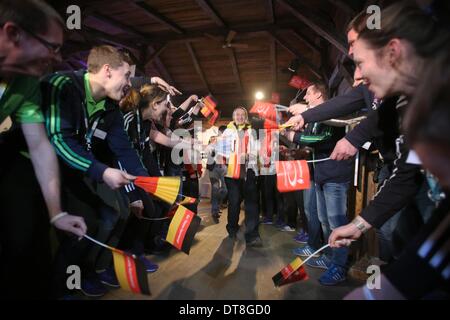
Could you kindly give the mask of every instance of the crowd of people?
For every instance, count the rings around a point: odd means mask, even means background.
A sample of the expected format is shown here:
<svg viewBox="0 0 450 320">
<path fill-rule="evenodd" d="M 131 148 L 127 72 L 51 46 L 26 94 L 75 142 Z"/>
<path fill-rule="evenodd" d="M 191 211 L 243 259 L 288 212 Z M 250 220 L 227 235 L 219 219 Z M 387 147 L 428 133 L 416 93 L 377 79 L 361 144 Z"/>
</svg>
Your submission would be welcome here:
<svg viewBox="0 0 450 320">
<path fill-rule="evenodd" d="M 50 72 L 52 64 L 62 60 L 64 22 L 54 9 L 41 0 L 0 0 L 0 288 L 11 297 L 66 299 L 74 293 L 67 286 L 67 267 L 77 265 L 82 271 L 80 292 L 89 297 L 102 297 L 110 288 L 119 287 L 110 252 L 86 239 L 86 235 L 135 255 L 150 273 L 158 271 L 158 265 L 148 259 L 148 255 L 172 250 L 166 239 L 170 220 L 165 218 L 172 207 L 133 184 L 136 177 L 181 177 L 181 195 L 199 199 L 199 179 L 207 169 L 211 185 L 211 218 L 219 224 L 222 208 L 227 207 L 226 230 L 231 241 L 237 239 L 242 200 L 244 204 L 246 247 L 263 247 L 266 240 L 260 237 L 260 224 L 275 225 L 283 232 L 296 232 L 293 239 L 303 245 L 293 250 L 293 256 L 309 257 L 327 242 L 331 247 L 307 262 L 308 266 L 325 270 L 319 279 L 321 285 L 334 286 L 346 280 L 349 267 L 349 245 L 372 227 L 377 230 L 381 258 L 386 264 L 381 277 L 382 290 L 371 291 L 364 287 L 355 290 L 347 298 L 386 299 L 448 297 L 450 270 L 449 249 L 450 216 L 447 196 L 450 189 L 450 94 L 450 47 L 449 4 L 438 0 L 419 5 L 413 1 L 398 2 L 381 10 L 381 29 L 367 29 L 368 15 L 365 10 L 352 19 L 347 28 L 349 55 L 355 63 L 354 87 L 345 94 L 332 97 L 326 83 L 314 82 L 290 104 L 286 118 L 278 117 L 282 130 L 261 130 L 245 106 L 238 106 L 233 111 L 231 120 L 203 147 L 194 134 L 195 122 L 204 120 L 204 100 L 193 94 L 176 108 L 170 98 L 182 93 L 159 77 L 134 77 L 131 70 L 134 63 L 126 51 L 107 45 L 91 48 L 87 61 L 87 70 Z M 347 207 L 349 190 L 352 186 L 355 156 L 367 144 L 379 153 L 378 190 L 371 202 L 350 222 Z M 306 191 L 278 192 L 275 161 L 309 159 L 310 186 Z M 351 132 L 323 121 L 363 111 L 367 116 Z M 197 214 L 197 201 L 184 206 Z M 32 287 L 26 275 L 31 271 L 35 274 Z M 207 166 L 202 166 L 202 153 L 206 154 Z M 399 231 L 402 221 L 410 227 Z M 56 252 L 52 252 L 52 243 L 57 243 Z M 399 233 L 402 241 L 394 241 Z"/>
</svg>

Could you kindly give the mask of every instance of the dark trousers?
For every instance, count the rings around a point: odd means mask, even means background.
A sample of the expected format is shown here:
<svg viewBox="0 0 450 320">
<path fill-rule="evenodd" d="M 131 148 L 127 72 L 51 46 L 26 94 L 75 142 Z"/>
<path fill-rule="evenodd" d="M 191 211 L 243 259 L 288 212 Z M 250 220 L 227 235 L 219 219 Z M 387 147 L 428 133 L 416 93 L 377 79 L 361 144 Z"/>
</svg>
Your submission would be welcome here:
<svg viewBox="0 0 450 320">
<path fill-rule="evenodd" d="M 130 251 L 135 254 L 139 255 L 144 253 L 145 244 L 145 240 L 147 235 L 150 231 L 151 223 L 152 221 L 137 218 L 134 214 L 130 214 L 130 215 L 127 221 L 126 226 L 118 244 L 118 248 L 123 250 Z M 156 216 L 156 211 L 155 206 L 153 201 L 147 193 L 142 189 L 136 188 L 137 192 L 139 192 L 140 198 L 143 202 L 144 208 L 143 216 L 147 218 L 161 218 Z"/>
<path fill-rule="evenodd" d="M 190 178 L 187 172 L 185 172 L 184 175 L 182 185 L 182 194 L 185 196 L 192 197 L 198 199 L 199 197 L 199 187 L 198 178 Z M 186 208 L 192 211 L 196 214 L 197 214 L 198 205 L 198 201 L 192 204 L 188 204 L 184 205 Z"/>
<path fill-rule="evenodd" d="M 45 203 L 30 160 L 21 155 L 10 156 L 7 162 L 1 161 L 0 172 L 0 295 L 10 299 L 49 299 L 51 255 L 49 236 L 49 219 Z"/>
<path fill-rule="evenodd" d="M 245 223 L 246 229 L 245 234 L 245 238 L 247 242 L 251 241 L 260 236 L 258 231 L 259 223 L 259 207 L 257 187 L 257 179 L 253 170 L 247 170 L 245 180 L 241 179 L 224 178 L 227 186 L 229 203 L 228 208 L 228 223 L 226 227 L 229 234 L 231 235 L 236 234 L 239 228 L 238 221 L 239 223 L 240 205 L 244 198 L 245 212 Z"/>
<path fill-rule="evenodd" d="M 129 215 L 128 202 L 120 191 L 113 191 L 103 184 L 97 184 L 76 174 L 64 173 L 63 177 L 62 198 L 63 208 L 72 214 L 82 216 L 87 224 L 88 229 L 87 234 L 92 237 L 113 247 L 117 247 L 125 227 L 126 221 Z M 95 271 L 104 269 L 112 264 L 112 255 L 110 251 L 90 242 L 86 239 L 79 240 L 72 236 L 61 232 L 59 236 L 60 246 L 55 259 L 53 289 L 55 296 L 59 297 L 66 292 L 67 266 L 76 265 L 80 267 L 83 279 L 88 279 L 95 276 Z"/>
<path fill-rule="evenodd" d="M 284 223 L 293 228 L 296 228 L 297 222 L 297 213 L 298 211 L 296 199 L 296 192 L 288 192 L 286 193 L 280 193 L 279 199 L 280 204 L 279 208 L 281 220 Z"/>
<path fill-rule="evenodd" d="M 279 193 L 276 186 L 276 175 L 263 175 L 264 181 L 264 196 L 263 201 L 265 204 L 266 211 L 265 212 L 265 218 L 273 219 L 274 214 L 277 215 L 278 209 L 278 197 Z"/>
</svg>

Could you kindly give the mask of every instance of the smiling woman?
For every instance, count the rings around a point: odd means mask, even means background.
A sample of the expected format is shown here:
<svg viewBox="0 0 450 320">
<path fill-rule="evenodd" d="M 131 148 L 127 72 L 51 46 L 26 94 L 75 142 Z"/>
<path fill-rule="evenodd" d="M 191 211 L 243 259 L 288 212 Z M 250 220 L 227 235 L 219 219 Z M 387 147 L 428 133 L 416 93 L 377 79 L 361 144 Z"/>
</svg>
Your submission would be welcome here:
<svg viewBox="0 0 450 320">
<path fill-rule="evenodd" d="M 422 10 L 413 3 L 398 2 L 382 11 L 381 29 L 370 29 L 366 28 L 361 31 L 353 49 L 354 59 L 370 89 L 379 99 L 397 94 L 412 95 L 420 79 L 422 68 L 427 65 L 428 60 L 434 58 L 436 53 L 440 51 L 450 40 L 450 35 L 447 29 L 437 22 L 434 17 Z M 448 7 L 441 10 L 449 12 Z"/>
</svg>

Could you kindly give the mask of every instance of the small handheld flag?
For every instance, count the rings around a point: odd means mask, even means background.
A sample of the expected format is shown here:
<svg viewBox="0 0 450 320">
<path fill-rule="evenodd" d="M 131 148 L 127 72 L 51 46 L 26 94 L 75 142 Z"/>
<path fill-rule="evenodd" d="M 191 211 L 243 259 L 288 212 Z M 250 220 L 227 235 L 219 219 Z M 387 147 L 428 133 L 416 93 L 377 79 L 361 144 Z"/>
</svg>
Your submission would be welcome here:
<svg viewBox="0 0 450 320">
<path fill-rule="evenodd" d="M 281 192 L 290 192 L 299 190 L 310 189 L 310 175 L 308 165 L 305 160 L 294 160 L 292 161 L 276 161 L 277 185 L 277 189 Z"/>
<path fill-rule="evenodd" d="M 306 79 L 302 78 L 297 75 L 294 75 L 290 80 L 288 84 L 289 84 L 289 86 L 293 87 L 299 90 L 302 90 L 310 86 L 312 84 Z"/>
<path fill-rule="evenodd" d="M 295 259 L 281 270 L 281 271 L 271 278 L 273 279 L 274 285 L 278 287 L 286 284 L 308 279 L 308 276 L 303 266 L 303 261 L 298 257 Z"/>
<path fill-rule="evenodd" d="M 202 99 L 203 107 L 200 111 L 202 115 L 206 118 L 216 109 L 217 103 L 214 98 L 210 95 L 208 95 Z"/>
<path fill-rule="evenodd" d="M 144 177 L 140 176 L 135 179 L 134 184 L 140 187 L 149 193 L 171 205 L 175 203 L 179 194 L 180 189 L 181 181 L 179 177 Z"/>
<path fill-rule="evenodd" d="M 250 110 L 249 113 L 257 115 L 261 118 L 271 120 L 277 122 L 278 122 L 279 119 L 277 111 L 284 111 L 288 109 L 287 107 L 280 105 L 268 102 L 258 101 L 256 101 Z"/>
<path fill-rule="evenodd" d="M 150 295 L 150 292 L 148 284 L 147 273 L 144 264 L 136 256 L 105 244 L 94 239 L 87 235 L 84 235 L 85 238 L 96 244 L 111 250 L 113 255 L 114 269 L 121 288 L 134 293 Z"/>
<path fill-rule="evenodd" d="M 273 130 L 284 129 L 293 126 L 293 124 L 287 123 L 280 125 L 278 124 L 274 121 L 269 119 L 265 119 L 261 117 L 251 117 L 250 122 L 253 129 L 257 130 L 264 129 Z"/>
<path fill-rule="evenodd" d="M 295 259 L 272 278 L 275 286 L 281 286 L 290 283 L 302 280 L 309 279 L 304 269 L 303 265 L 309 260 L 325 249 L 331 245 L 327 244 L 320 248 L 310 255 L 303 261 L 298 257 Z M 353 242 L 357 240 L 345 238 L 340 240 L 336 241 L 336 243 L 340 243 L 342 245 L 349 246 Z"/>
<path fill-rule="evenodd" d="M 189 210 L 181 205 L 179 205 L 171 221 L 166 239 L 166 241 L 172 244 L 176 248 L 188 254 L 194 238 L 200 224 L 201 220 L 195 213 Z"/>
</svg>

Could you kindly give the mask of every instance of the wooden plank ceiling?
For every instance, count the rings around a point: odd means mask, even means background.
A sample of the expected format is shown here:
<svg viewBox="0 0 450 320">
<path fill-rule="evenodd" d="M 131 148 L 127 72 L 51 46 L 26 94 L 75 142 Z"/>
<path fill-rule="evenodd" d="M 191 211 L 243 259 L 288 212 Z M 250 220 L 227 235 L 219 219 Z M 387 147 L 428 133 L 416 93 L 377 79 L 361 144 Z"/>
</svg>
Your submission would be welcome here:
<svg viewBox="0 0 450 320">
<path fill-rule="evenodd" d="M 79 0 L 77 4 L 81 7 L 82 19 L 82 29 L 77 31 L 68 31 L 66 42 L 63 52 L 64 68 L 76 69 L 84 66 L 89 47 L 98 44 L 106 43 L 128 48 L 137 62 L 138 74 L 158 75 L 170 82 L 184 93 L 180 100 L 194 93 L 201 96 L 210 93 L 218 100 L 222 116 L 230 116 L 232 109 L 238 105 L 250 107 L 254 100 L 254 92 L 261 89 L 269 99 L 272 92 L 281 93 L 281 103 L 287 104 L 295 95 L 296 91 L 287 85 L 291 75 L 287 69 L 293 59 L 298 57 L 301 61 L 298 74 L 311 80 L 326 79 L 331 72 L 327 62 L 330 54 L 338 55 L 346 51 L 343 33 L 337 35 L 334 17 L 339 14 L 349 16 L 356 11 L 344 1 L 336 0 L 310 1 L 306 0 L 171 0 L 124 1 L 114 0 Z M 65 9 L 72 1 L 48 1 L 65 16 Z M 236 32 L 229 47 L 224 45 L 231 30 Z"/>
</svg>

